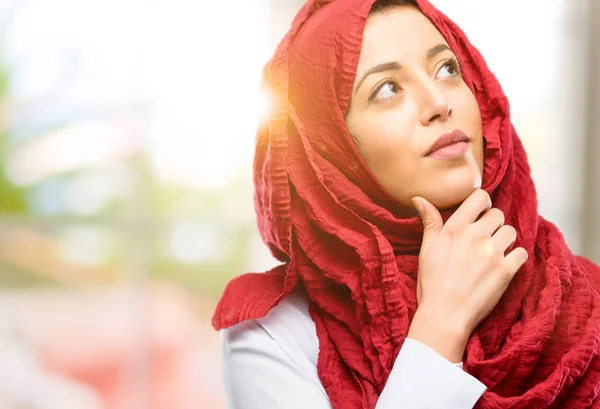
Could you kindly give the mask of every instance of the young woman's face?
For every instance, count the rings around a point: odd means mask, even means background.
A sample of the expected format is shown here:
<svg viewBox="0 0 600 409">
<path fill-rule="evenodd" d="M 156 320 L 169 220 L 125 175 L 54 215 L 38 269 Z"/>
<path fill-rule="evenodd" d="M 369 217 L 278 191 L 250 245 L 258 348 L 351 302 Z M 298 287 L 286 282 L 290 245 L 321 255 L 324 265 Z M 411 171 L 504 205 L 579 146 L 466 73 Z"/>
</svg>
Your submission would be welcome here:
<svg viewBox="0 0 600 409">
<path fill-rule="evenodd" d="M 398 6 L 386 12 L 373 14 L 368 18 L 350 107 L 346 117 L 347 126 L 367 164 L 378 180 L 391 196 L 408 209 L 413 208 L 410 199 L 415 196 L 422 196 L 441 209 L 452 207 L 460 203 L 473 191 L 475 179 L 480 178 L 483 170 L 483 142 L 481 116 L 476 99 L 463 80 L 455 56 L 438 30 L 418 9 L 410 6 Z M 443 135 L 450 133 L 456 138 L 462 133 L 468 140 L 430 154 L 435 142 Z M 467 160 L 464 153 L 469 148 L 472 152 L 477 166 Z"/>
</svg>

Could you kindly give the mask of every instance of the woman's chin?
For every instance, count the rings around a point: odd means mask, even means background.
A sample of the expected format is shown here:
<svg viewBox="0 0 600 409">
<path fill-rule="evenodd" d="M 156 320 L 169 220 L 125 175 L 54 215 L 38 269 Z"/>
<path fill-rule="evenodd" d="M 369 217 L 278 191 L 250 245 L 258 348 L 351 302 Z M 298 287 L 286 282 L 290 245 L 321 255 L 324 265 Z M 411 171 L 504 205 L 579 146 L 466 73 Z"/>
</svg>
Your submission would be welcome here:
<svg viewBox="0 0 600 409">
<path fill-rule="evenodd" d="M 464 166 L 444 174 L 437 178 L 437 184 L 435 184 L 435 188 L 430 191 L 431 198 L 427 199 L 439 209 L 449 209 L 460 205 L 475 190 L 481 186 L 481 174 L 468 166 Z"/>
<path fill-rule="evenodd" d="M 409 195 L 405 195 L 405 192 L 398 192 L 399 194 L 395 196 L 393 191 L 390 192 L 391 196 L 396 198 L 401 205 L 407 212 L 406 217 L 415 216 L 416 212 L 410 201 L 411 197 L 418 196 L 422 197 L 431 203 L 440 211 L 444 210 L 453 209 L 461 205 L 476 189 L 480 188 L 481 180 L 481 176 L 470 169 L 465 169 L 464 167 L 450 172 L 436 173 L 431 174 L 429 178 L 416 178 Z M 407 182 L 402 185 L 408 185 Z"/>
</svg>

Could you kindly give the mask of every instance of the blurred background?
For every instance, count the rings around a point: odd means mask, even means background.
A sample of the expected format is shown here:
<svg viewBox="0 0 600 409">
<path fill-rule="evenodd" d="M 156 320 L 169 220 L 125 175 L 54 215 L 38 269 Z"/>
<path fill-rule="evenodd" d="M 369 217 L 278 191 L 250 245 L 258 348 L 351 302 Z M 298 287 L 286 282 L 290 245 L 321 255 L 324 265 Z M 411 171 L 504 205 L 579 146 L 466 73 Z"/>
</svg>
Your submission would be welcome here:
<svg viewBox="0 0 600 409">
<path fill-rule="evenodd" d="M 261 69 L 304 1 L 300 0 L 230 0 L 226 2 L 179 0 L 0 0 L 0 409 L 223 409 L 218 335 L 210 326 L 211 313 L 227 281 L 242 272 L 266 270 L 275 264 L 257 235 L 252 202 L 251 168 L 255 127 L 268 102 L 258 91 Z M 595 0 L 506 0 L 502 2 L 474 0 L 433 0 L 433 4 L 454 19 L 482 52 L 510 98 L 514 121 L 527 149 L 538 190 L 541 214 L 559 226 L 573 251 L 600 262 L 600 126 L 600 2 Z"/>
</svg>

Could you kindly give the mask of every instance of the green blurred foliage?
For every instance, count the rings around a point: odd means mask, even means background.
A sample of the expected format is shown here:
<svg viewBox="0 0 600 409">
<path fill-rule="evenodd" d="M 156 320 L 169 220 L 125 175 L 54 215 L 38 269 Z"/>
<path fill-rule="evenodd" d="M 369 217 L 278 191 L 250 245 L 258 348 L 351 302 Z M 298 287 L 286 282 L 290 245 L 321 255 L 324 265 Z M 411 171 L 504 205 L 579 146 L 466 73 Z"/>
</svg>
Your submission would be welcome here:
<svg viewBox="0 0 600 409">
<path fill-rule="evenodd" d="M 6 127 L 6 113 L 0 108 L 0 214 L 22 214 L 26 213 L 27 207 L 25 198 L 26 190 L 15 186 L 8 180 L 6 173 L 6 164 L 9 154 L 7 147 L 7 141 L 8 137 Z M 8 69 L 0 66 L 0 107 L 6 106 L 8 99 L 8 94 L 10 75 Z"/>
</svg>

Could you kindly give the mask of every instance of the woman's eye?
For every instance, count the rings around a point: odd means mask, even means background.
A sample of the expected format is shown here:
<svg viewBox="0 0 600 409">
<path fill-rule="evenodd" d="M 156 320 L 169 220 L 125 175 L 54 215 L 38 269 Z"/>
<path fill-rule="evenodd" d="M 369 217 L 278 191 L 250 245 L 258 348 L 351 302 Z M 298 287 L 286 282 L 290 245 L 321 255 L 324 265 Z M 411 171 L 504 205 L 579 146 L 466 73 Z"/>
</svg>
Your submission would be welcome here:
<svg viewBox="0 0 600 409">
<path fill-rule="evenodd" d="M 442 66 L 438 72 L 437 77 L 440 78 L 444 78 L 454 76 L 458 74 L 459 72 L 458 66 L 456 62 L 454 61 L 448 61 Z"/>
<path fill-rule="evenodd" d="M 397 83 L 390 81 L 386 81 L 379 89 L 376 93 L 372 98 L 373 100 L 380 101 L 386 100 L 392 98 L 398 94 L 402 90 Z"/>
</svg>

